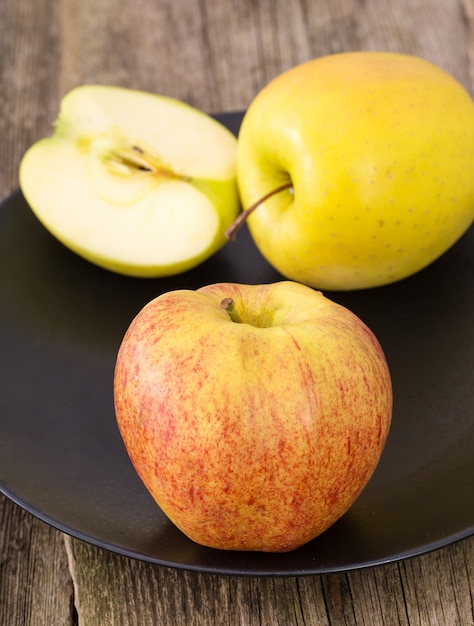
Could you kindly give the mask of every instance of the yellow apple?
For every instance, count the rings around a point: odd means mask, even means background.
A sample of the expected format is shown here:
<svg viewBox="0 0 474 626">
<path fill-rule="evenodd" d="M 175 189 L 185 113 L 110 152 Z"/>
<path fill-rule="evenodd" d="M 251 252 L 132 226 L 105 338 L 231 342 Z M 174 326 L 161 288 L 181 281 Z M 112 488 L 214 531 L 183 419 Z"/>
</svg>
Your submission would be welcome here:
<svg viewBox="0 0 474 626">
<path fill-rule="evenodd" d="M 407 277 L 428 265 L 453 245 L 472 224 L 474 217 L 474 103 L 463 87 L 449 75 L 428 61 L 408 55 L 377 52 L 352 52 L 319 58 L 292 68 L 269 83 L 253 100 L 244 118 L 238 139 L 237 176 L 243 206 L 248 208 L 273 190 L 284 187 L 248 215 L 248 225 L 257 246 L 269 262 L 285 277 L 325 290 L 349 290 L 384 285 Z"/>
<path fill-rule="evenodd" d="M 209 116 L 176 99 L 123 88 L 86 84 L 73 90 L 64 97 L 52 136 L 39 141 L 26 152 L 20 166 L 20 186 L 30 206 L 44 226 L 64 244 L 88 260 L 113 271 L 136 276 L 161 276 L 175 274 L 197 265 L 218 250 L 226 241 L 224 232 L 240 210 L 235 176 L 236 138 L 225 127 Z"/>
<path fill-rule="evenodd" d="M 175 290 L 156 297 L 137 314 L 123 338 L 116 361 L 114 391 L 117 423 L 132 462 L 147 489 L 169 519 L 191 539 L 205 546 L 223 549 L 282 552 L 299 547 L 323 532 L 345 513 L 364 488 L 379 461 L 389 431 L 392 409 L 392 389 L 388 364 L 377 338 L 355 314 L 307 286 L 288 281 L 265 285 L 215 284 L 196 290 Z"/>
</svg>

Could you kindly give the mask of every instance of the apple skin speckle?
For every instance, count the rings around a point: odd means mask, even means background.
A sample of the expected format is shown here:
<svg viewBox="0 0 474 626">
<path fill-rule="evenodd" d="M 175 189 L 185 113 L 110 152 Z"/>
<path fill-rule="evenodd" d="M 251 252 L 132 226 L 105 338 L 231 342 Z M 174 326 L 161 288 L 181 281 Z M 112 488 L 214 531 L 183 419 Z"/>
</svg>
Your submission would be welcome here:
<svg viewBox="0 0 474 626">
<path fill-rule="evenodd" d="M 317 536 L 343 515 L 359 495 L 375 469 L 387 439 L 391 419 L 392 393 L 389 369 L 381 347 L 372 332 L 354 314 L 307 287 L 286 281 L 272 285 L 211 285 L 195 292 L 183 290 L 158 296 L 138 314 L 125 335 L 117 359 L 114 387 L 117 422 L 131 459 L 141 479 L 164 512 L 189 537 L 199 544 L 222 549 L 282 552 L 295 549 Z M 242 322 L 234 322 L 220 305 L 224 297 L 232 297 Z"/>
</svg>

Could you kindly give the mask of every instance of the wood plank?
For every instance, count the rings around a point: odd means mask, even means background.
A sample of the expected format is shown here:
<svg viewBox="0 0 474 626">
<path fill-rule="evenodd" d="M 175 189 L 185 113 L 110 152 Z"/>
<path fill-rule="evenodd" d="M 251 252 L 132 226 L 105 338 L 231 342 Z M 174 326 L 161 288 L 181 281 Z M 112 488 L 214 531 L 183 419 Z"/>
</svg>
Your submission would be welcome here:
<svg viewBox="0 0 474 626">
<path fill-rule="evenodd" d="M 474 0 L 461 0 L 461 11 L 466 21 L 467 35 L 467 57 L 468 73 L 471 85 L 474 85 Z"/>
<path fill-rule="evenodd" d="M 36 519 L 0 494 L 0 624 L 7 626 L 71 626 L 73 622 L 73 588 L 62 534 Z"/>
<path fill-rule="evenodd" d="M 246 108 L 259 89 L 275 76 L 291 66 L 319 55 L 354 49 L 381 49 L 406 52 L 426 57 L 450 72 L 467 87 L 471 86 L 467 60 L 467 42 L 466 21 L 459 0 L 400 0 L 395 3 L 383 3 L 379 0 L 363 3 L 352 0 L 320 0 L 316 3 L 305 0 L 243 3 L 203 0 L 191 11 L 186 0 L 177 0 L 155 3 L 147 0 L 123 4 L 118 12 L 114 0 L 93 1 L 62 0 L 62 65 L 59 88 L 62 93 L 81 83 L 101 82 L 158 92 L 182 99 L 208 112 L 225 111 Z"/>
<path fill-rule="evenodd" d="M 57 114 L 57 61 L 60 55 L 57 35 L 56 2 L 49 3 L 44 0 L 32 4 L 27 0 L 2 0 L 1 6 L 0 23 L 1 35 L 0 39 L 1 79 L 2 98 L 0 98 L 0 135 L 2 139 L 2 166 L 0 170 L 0 199 L 4 198 L 18 186 L 18 169 L 21 158 L 26 149 L 35 141 L 51 133 L 51 125 Z"/>
<path fill-rule="evenodd" d="M 421 558 L 404 561 L 400 565 L 400 578 L 403 589 L 403 596 L 407 607 L 408 623 L 417 625 L 434 624 L 458 624 L 462 626 L 470 626 L 474 624 L 473 601 L 474 579 L 474 538 L 470 540 L 456 544 L 445 550 L 437 551 Z"/>
<path fill-rule="evenodd" d="M 66 543 L 76 588 L 81 591 L 76 598 L 80 626 L 152 626 L 159 624 L 194 626 L 217 623 L 221 626 L 239 625 L 281 624 L 286 626 L 315 624 L 340 625 L 368 624 L 432 626 L 473 626 L 474 562 L 474 537 L 432 553 L 395 563 L 344 573 L 296 578 L 237 578 L 175 570 L 129 559 L 67 537 Z"/>
</svg>

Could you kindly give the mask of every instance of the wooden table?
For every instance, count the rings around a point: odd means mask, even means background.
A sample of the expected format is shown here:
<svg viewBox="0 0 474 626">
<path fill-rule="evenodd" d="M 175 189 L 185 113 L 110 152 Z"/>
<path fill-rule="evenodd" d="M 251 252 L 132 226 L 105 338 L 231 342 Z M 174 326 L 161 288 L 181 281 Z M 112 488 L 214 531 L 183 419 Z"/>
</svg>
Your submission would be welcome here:
<svg viewBox="0 0 474 626">
<path fill-rule="evenodd" d="M 0 129 L 1 145 L 0 198 L 6 198 L 18 185 L 18 166 L 25 149 L 50 131 L 62 94 L 78 84 L 95 82 L 127 86 L 175 96 L 209 112 L 244 109 L 263 85 L 288 67 L 319 55 L 353 49 L 384 49 L 414 53 L 434 61 L 454 75 L 472 92 L 474 72 L 474 0 L 365 0 L 201 0 L 195 3 L 183 0 L 2 0 L 0 8 Z M 2 497 L 0 501 L 0 622 L 1 626 L 96 626 L 177 624 L 181 625 L 368 625 L 395 624 L 466 626 L 474 624 L 474 538 L 428 554 L 400 562 L 348 573 L 280 579 L 238 578 L 181 571 L 130 560 L 64 536 Z"/>
</svg>

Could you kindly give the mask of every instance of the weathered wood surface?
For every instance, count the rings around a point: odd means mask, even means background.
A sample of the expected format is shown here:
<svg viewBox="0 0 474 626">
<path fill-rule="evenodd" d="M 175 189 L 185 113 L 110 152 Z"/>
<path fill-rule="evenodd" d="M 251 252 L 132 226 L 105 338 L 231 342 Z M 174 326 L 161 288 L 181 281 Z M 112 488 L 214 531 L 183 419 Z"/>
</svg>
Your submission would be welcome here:
<svg viewBox="0 0 474 626">
<path fill-rule="evenodd" d="M 96 82 L 121 85 L 169 94 L 210 112 L 244 109 L 264 83 L 292 65 L 322 54 L 355 49 L 383 49 L 414 53 L 434 61 L 459 79 L 472 93 L 474 77 L 474 0 L 364 0 L 200 0 L 194 3 L 184 0 L 2 0 L 0 7 L 0 135 L 2 139 L 0 178 L 0 200 L 17 187 L 19 159 L 30 144 L 49 133 L 62 95 L 75 85 Z M 165 624 L 194 625 L 363 625 L 472 626 L 474 622 L 474 538 L 420 557 L 365 570 L 333 575 L 283 579 L 246 579 L 182 572 L 130 560 L 63 536 L 1 497 L 0 502 L 0 626 L 141 626 Z"/>
<path fill-rule="evenodd" d="M 395 625 L 472 625 L 472 594 L 474 582 L 474 541 L 460 543 L 441 551 L 399 563 L 348 573 L 285 579 L 257 579 L 235 578 L 170 570 L 134 562 L 67 538 L 68 550 L 79 594 L 76 598 L 80 618 L 79 625 L 110 624 L 128 626 L 154 626 L 160 624 L 195 626 L 203 624 L 225 626 L 248 625 L 283 626 L 294 625 Z"/>
</svg>

